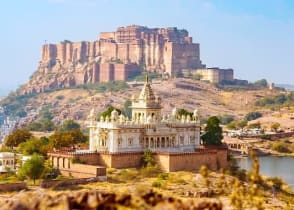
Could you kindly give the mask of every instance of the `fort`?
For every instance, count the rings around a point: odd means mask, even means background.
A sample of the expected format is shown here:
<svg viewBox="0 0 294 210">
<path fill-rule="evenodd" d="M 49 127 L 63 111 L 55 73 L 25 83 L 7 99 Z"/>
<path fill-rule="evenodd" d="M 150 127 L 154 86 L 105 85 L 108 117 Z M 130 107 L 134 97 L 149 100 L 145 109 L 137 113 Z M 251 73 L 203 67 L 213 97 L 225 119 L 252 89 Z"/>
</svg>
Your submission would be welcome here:
<svg viewBox="0 0 294 210">
<path fill-rule="evenodd" d="M 44 44 L 41 51 L 41 59 L 37 71 L 32 75 L 32 79 L 21 89 L 22 94 L 41 92 L 48 89 L 68 87 L 81 84 L 101 82 L 101 81 L 124 80 L 139 73 L 143 70 L 160 72 L 170 76 L 174 76 L 180 73 L 182 69 L 191 69 L 204 68 L 200 59 L 200 48 L 198 43 L 194 43 L 187 30 L 179 29 L 175 27 L 165 28 L 150 28 L 143 26 L 132 25 L 125 27 L 120 27 L 114 32 L 101 32 L 99 38 L 92 42 L 85 41 L 79 42 L 73 42 L 66 40 L 58 44 Z"/>
</svg>

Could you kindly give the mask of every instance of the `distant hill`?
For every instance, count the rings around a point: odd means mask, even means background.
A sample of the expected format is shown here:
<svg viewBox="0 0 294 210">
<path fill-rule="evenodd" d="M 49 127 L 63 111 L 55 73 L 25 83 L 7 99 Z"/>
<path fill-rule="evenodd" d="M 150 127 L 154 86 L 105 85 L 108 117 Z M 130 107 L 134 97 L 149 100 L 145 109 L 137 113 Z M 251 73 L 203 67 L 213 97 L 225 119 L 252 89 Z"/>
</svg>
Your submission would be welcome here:
<svg viewBox="0 0 294 210">
<path fill-rule="evenodd" d="M 286 89 L 289 90 L 294 90 L 294 85 L 290 84 L 276 84 L 277 87 L 281 87 Z"/>
</svg>

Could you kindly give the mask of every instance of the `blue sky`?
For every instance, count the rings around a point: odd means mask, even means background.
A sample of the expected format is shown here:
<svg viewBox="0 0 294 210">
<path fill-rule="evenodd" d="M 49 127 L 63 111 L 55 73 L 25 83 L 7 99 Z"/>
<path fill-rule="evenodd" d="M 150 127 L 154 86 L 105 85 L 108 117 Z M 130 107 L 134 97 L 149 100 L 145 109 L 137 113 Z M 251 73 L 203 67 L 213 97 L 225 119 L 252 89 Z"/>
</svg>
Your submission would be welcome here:
<svg viewBox="0 0 294 210">
<path fill-rule="evenodd" d="M 1 28 L 0 39 L 0 57 L 1 61 L 0 70 L 1 74 L 0 81 L 0 89 L 13 89 L 26 82 L 36 69 L 40 58 L 41 45 L 45 42 L 56 43 L 66 39 L 73 41 L 96 40 L 100 31 L 114 31 L 119 26 L 134 24 L 152 27 L 167 27 L 174 26 L 187 29 L 195 42 L 200 43 L 202 61 L 210 67 L 215 66 L 226 68 L 234 68 L 236 77 L 253 81 L 263 78 L 276 83 L 287 83 L 294 84 L 294 52 L 294 1 L 290 0 L 177 0 L 148 0 L 142 1 L 136 0 L 30 0 L 22 1 L 10 0 L 0 2 L 0 24 Z"/>
</svg>

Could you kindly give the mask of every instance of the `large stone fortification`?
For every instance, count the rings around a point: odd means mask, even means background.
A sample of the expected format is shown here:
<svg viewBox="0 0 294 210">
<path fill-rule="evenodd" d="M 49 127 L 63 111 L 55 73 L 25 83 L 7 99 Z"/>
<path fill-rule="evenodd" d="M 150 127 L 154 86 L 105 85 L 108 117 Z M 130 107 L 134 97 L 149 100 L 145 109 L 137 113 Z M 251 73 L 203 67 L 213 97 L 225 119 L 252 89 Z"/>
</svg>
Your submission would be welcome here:
<svg viewBox="0 0 294 210">
<path fill-rule="evenodd" d="M 187 30 L 180 30 L 174 27 L 170 28 L 150 28 L 132 25 L 133 26 L 119 27 L 116 32 L 101 32 L 98 40 L 91 42 L 75 42 L 65 41 L 58 44 L 47 44 L 43 45 L 41 59 L 39 66 L 29 83 L 22 88 L 22 93 L 26 93 L 41 92 L 48 89 L 68 87 L 81 84 L 101 82 L 101 81 L 124 80 L 133 75 L 138 73 L 143 69 L 151 71 L 165 72 L 171 76 L 175 75 L 183 69 L 201 68 L 200 52 L 198 43 L 192 43 L 192 39 L 189 35 Z"/>
</svg>

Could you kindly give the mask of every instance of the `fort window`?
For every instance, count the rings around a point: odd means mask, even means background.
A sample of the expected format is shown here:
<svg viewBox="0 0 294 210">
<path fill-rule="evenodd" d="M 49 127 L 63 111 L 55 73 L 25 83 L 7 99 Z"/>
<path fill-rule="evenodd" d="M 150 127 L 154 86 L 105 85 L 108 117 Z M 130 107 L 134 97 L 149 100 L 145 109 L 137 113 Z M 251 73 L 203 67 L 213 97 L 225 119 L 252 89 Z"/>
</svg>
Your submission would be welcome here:
<svg viewBox="0 0 294 210">
<path fill-rule="evenodd" d="M 0 166 L 2 166 L 2 160 L 0 160 Z"/>
<path fill-rule="evenodd" d="M 133 142 L 133 138 L 128 138 L 128 145 L 131 146 L 132 146 Z"/>
<path fill-rule="evenodd" d="M 195 136 L 190 136 L 190 144 L 195 144 Z"/>
<path fill-rule="evenodd" d="M 180 145 L 184 145 L 184 136 L 180 136 L 179 138 L 180 142 L 179 140 L 180 144 Z"/>
<path fill-rule="evenodd" d="M 144 139 L 140 138 L 140 145 L 143 146 L 144 141 L 142 140 Z"/>
<path fill-rule="evenodd" d="M 122 143 L 122 138 L 118 138 L 118 142 L 117 140 L 118 144 L 118 147 L 121 147 Z"/>
</svg>

